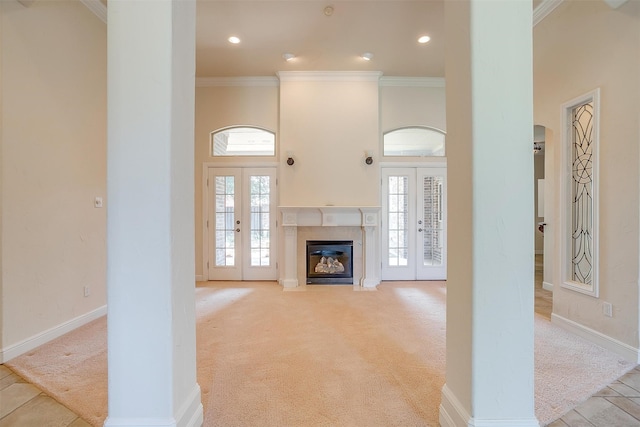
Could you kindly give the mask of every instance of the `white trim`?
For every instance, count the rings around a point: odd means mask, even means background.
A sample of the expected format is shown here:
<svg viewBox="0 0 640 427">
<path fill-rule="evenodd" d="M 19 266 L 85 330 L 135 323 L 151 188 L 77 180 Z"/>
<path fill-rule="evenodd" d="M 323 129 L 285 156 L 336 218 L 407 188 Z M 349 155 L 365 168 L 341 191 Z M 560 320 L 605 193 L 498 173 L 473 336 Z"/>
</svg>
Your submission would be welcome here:
<svg viewBox="0 0 640 427">
<path fill-rule="evenodd" d="M 184 401 L 182 406 L 177 410 L 176 416 L 177 420 L 176 425 L 178 427 L 200 427 L 203 423 L 203 406 L 201 400 L 201 391 L 200 386 L 196 383 L 193 389 Z"/>
<path fill-rule="evenodd" d="M 560 180 L 561 210 L 560 232 L 561 240 L 561 280 L 560 285 L 565 288 L 597 298 L 599 297 L 599 156 L 600 145 L 599 136 L 600 88 L 596 89 L 573 99 L 563 104 L 561 108 L 562 115 L 561 120 L 562 125 L 561 142 L 561 176 Z M 591 155 L 592 163 L 592 210 L 591 214 L 593 225 L 591 232 L 592 238 L 592 262 L 591 285 L 570 280 L 571 259 L 570 255 L 571 249 L 571 204 L 572 196 L 571 192 L 572 178 L 572 156 L 571 152 L 572 142 L 572 120 L 570 116 L 574 108 L 589 102 L 593 102 L 593 122 L 592 126 L 593 144 Z"/>
<path fill-rule="evenodd" d="M 614 352 L 629 361 L 636 363 L 640 363 L 640 350 L 622 342 L 576 322 L 553 313 L 550 318 L 552 323 L 593 343 Z"/>
<path fill-rule="evenodd" d="M 442 389 L 441 402 L 439 409 L 439 420 L 442 427 L 468 427 L 471 420 L 471 417 L 464 407 L 451 390 L 447 386 L 446 382 Z"/>
<path fill-rule="evenodd" d="M 532 22 L 534 27 L 539 23 L 559 6 L 563 3 L 563 0 L 543 0 L 533 11 L 533 20 Z"/>
<path fill-rule="evenodd" d="M 99 18 L 102 22 L 107 23 L 107 7 L 99 0 L 80 0 L 80 2 Z"/>
<path fill-rule="evenodd" d="M 381 168 L 423 168 L 427 167 L 440 168 L 446 168 L 447 166 L 446 157 L 430 157 L 423 160 L 419 162 L 415 161 L 414 158 L 406 158 L 409 160 L 406 162 L 390 161 L 382 161 L 379 163 Z"/>
<path fill-rule="evenodd" d="M 471 419 L 468 425 L 470 427 L 540 427 L 539 421 L 535 417 L 533 418 L 503 419 Z"/>
<path fill-rule="evenodd" d="M 379 85 L 382 87 L 439 87 L 445 88 L 445 77 L 409 77 L 385 76 L 379 78 Z"/>
<path fill-rule="evenodd" d="M 30 351 L 57 338 L 86 324 L 107 314 L 107 306 L 104 305 L 94 310 L 58 325 L 43 332 L 39 333 L 16 344 L 0 349 L 0 363 L 4 363 L 14 358 Z"/>
<path fill-rule="evenodd" d="M 543 281 L 542 284 L 543 289 L 553 292 L 554 290 L 554 285 L 548 282 Z"/>
<path fill-rule="evenodd" d="M 442 395 L 440 409 L 439 419 L 441 427 L 540 427 L 539 421 L 535 417 L 531 418 L 493 419 L 480 419 L 471 417 L 463 406 L 446 384 L 442 388 Z"/>
<path fill-rule="evenodd" d="M 382 72 L 376 71 L 279 71 L 277 74 L 281 82 L 284 81 L 343 81 L 347 82 L 358 81 L 373 81 L 378 82 L 382 76 Z"/>
<path fill-rule="evenodd" d="M 129 427 L 133 426 L 148 427 L 177 427 L 175 419 L 169 417 L 165 418 L 153 417 L 140 417 L 132 418 L 124 417 L 116 418 L 108 416 L 103 425 L 105 427 Z"/>
<path fill-rule="evenodd" d="M 279 87 L 279 81 L 277 77 L 266 76 L 258 77 L 200 77 L 196 78 L 196 87 L 215 87 L 238 86 L 250 86 L 273 87 Z"/>
</svg>

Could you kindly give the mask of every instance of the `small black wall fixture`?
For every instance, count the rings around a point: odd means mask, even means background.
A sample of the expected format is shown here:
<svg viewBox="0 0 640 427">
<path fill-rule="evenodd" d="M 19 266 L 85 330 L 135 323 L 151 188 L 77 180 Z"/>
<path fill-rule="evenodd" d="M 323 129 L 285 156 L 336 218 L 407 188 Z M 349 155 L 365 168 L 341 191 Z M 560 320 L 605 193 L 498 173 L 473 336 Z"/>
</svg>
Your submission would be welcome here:
<svg viewBox="0 0 640 427">
<path fill-rule="evenodd" d="M 371 154 L 371 152 L 367 151 L 366 150 L 365 155 L 366 155 L 365 162 L 367 165 L 371 165 L 373 162 L 373 158 Z"/>
<path fill-rule="evenodd" d="M 288 153 L 287 151 L 287 157 L 288 155 L 287 161 L 286 161 L 289 166 L 292 166 L 295 162 L 293 158 L 293 153 L 289 151 Z"/>
</svg>

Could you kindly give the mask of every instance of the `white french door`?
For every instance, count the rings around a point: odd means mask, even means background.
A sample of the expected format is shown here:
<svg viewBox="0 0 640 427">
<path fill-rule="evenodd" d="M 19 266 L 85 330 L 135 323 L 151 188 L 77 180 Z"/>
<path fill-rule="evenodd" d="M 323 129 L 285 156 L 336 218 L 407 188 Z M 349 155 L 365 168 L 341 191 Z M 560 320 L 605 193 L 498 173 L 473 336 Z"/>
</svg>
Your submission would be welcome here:
<svg viewBox="0 0 640 427">
<path fill-rule="evenodd" d="M 208 280 L 275 280 L 277 276 L 275 255 L 276 251 L 275 237 L 276 209 L 276 176 L 274 168 L 208 168 L 207 199 Z"/>
<path fill-rule="evenodd" d="M 382 268 L 381 275 L 383 280 L 446 280 L 446 167 L 431 167 L 427 168 L 382 168 L 383 217 L 382 222 Z"/>
</svg>

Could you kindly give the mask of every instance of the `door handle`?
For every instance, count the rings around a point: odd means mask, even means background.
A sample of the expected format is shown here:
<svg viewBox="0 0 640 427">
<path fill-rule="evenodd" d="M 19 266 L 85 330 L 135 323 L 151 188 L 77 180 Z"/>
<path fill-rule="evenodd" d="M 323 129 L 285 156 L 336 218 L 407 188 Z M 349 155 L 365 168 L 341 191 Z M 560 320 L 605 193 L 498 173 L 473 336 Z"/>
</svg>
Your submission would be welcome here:
<svg viewBox="0 0 640 427">
<path fill-rule="evenodd" d="M 422 232 L 423 230 L 424 229 L 420 228 L 419 227 L 418 232 Z"/>
<path fill-rule="evenodd" d="M 236 232 L 240 232 L 240 228 L 236 228 L 235 232 L 236 230 Z"/>
</svg>

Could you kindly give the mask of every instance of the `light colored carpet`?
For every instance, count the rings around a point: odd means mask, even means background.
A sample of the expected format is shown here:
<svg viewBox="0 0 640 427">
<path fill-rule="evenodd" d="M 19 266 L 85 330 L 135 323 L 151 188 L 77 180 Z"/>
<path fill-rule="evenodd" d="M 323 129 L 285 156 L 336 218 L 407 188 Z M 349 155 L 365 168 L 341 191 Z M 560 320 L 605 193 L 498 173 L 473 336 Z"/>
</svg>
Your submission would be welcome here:
<svg viewBox="0 0 640 427">
<path fill-rule="evenodd" d="M 197 371 L 205 413 L 205 426 L 436 426 L 445 370 L 445 284 L 437 282 L 409 282 L 383 283 L 377 292 L 354 292 L 350 286 L 307 286 L 306 291 L 285 292 L 274 283 L 210 283 L 199 283 L 197 290 Z M 106 378 L 106 320 L 102 318 L 6 364 L 96 426 L 101 426 L 107 413 Z M 535 315 L 535 414 L 543 425 L 556 419 L 633 367 L 618 356 L 568 333 Z"/>
</svg>

